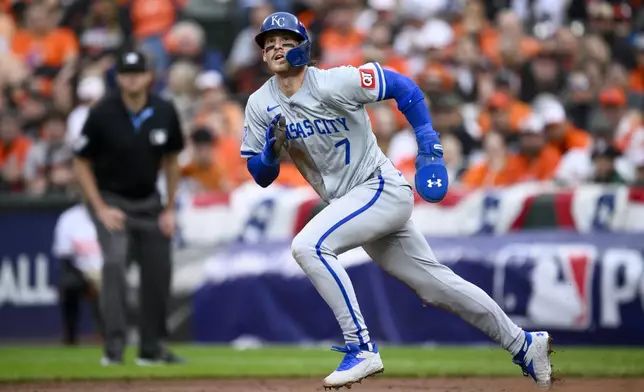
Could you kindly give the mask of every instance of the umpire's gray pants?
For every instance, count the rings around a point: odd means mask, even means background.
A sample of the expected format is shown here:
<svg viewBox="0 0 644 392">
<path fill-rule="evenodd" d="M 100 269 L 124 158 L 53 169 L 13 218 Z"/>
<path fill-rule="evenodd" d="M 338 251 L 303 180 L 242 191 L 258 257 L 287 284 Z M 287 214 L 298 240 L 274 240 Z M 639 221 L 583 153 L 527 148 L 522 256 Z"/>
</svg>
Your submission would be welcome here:
<svg viewBox="0 0 644 392">
<path fill-rule="evenodd" d="M 166 324 L 167 306 L 169 298 L 172 268 L 170 239 L 161 233 L 158 224 L 158 217 L 163 208 L 158 195 L 139 200 L 130 200 L 110 193 L 101 193 L 107 205 L 121 209 L 127 215 L 125 230 L 110 233 L 97 218 L 94 212 L 90 209 L 97 231 L 98 238 L 103 254 L 102 282 L 100 304 L 105 324 L 105 354 L 113 358 L 121 358 L 126 345 L 127 327 L 127 312 L 126 297 L 127 293 L 126 272 L 130 261 L 137 261 L 140 268 L 139 313 L 139 355 L 147 358 L 159 356 L 163 350 L 162 341 L 167 335 Z"/>
</svg>

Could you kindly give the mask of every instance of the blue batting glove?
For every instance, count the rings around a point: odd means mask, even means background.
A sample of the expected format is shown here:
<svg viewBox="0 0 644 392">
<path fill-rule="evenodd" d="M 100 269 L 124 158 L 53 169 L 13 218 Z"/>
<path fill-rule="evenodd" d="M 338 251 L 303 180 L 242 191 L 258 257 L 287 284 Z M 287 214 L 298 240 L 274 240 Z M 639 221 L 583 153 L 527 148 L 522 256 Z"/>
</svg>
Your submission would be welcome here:
<svg viewBox="0 0 644 392">
<path fill-rule="evenodd" d="M 261 154 L 261 159 L 264 164 L 270 166 L 274 166 L 278 164 L 278 157 L 274 153 L 273 148 L 272 148 L 277 139 L 275 134 L 275 130 L 278 125 L 280 119 L 282 115 L 280 113 L 275 116 L 272 120 L 267 129 L 265 135 L 265 142 L 263 150 Z"/>
<path fill-rule="evenodd" d="M 418 154 L 415 161 L 416 170 L 415 179 L 415 187 L 420 196 L 426 201 L 433 203 L 440 202 L 446 196 L 448 189 L 448 177 L 443 158 L 443 148 L 440 142 L 438 133 L 432 130 L 430 125 L 425 129 L 421 128 L 417 130 Z"/>
</svg>

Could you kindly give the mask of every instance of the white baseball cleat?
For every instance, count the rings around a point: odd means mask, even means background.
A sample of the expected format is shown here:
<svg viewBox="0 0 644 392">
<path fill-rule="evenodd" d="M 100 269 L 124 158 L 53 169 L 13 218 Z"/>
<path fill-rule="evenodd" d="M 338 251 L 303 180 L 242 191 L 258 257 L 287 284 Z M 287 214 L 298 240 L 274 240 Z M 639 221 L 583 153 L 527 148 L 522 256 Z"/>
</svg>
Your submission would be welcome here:
<svg viewBox="0 0 644 392">
<path fill-rule="evenodd" d="M 552 387 L 552 368 L 550 359 L 552 340 L 551 336 L 546 332 L 525 332 L 525 342 L 520 352 L 513 357 L 513 362 L 522 368 L 524 376 L 531 376 L 535 381 L 539 387 L 548 388 Z"/>
<path fill-rule="evenodd" d="M 344 347 L 333 346 L 332 350 L 345 353 L 345 356 L 337 369 L 324 379 L 324 390 L 333 388 L 337 390 L 343 387 L 351 388 L 352 384 L 359 383 L 366 378 L 371 377 L 384 371 L 384 366 L 375 343 L 367 343 L 362 345 L 354 344 L 348 344 Z"/>
</svg>

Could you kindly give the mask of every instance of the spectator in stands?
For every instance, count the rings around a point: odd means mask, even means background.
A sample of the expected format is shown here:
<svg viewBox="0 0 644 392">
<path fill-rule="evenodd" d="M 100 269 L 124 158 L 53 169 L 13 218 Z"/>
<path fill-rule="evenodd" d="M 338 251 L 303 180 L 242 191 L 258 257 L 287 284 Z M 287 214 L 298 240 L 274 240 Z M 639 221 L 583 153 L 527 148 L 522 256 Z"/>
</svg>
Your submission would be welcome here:
<svg viewBox="0 0 644 392">
<path fill-rule="evenodd" d="M 461 151 L 462 162 L 471 162 L 468 172 L 479 165 L 480 144 L 493 142 L 497 135 L 486 138 L 490 132 L 501 132 L 512 149 L 518 140 L 539 139 L 525 133 L 521 126 L 534 112 L 545 120 L 545 137 L 563 155 L 556 179 L 569 186 L 594 181 L 592 151 L 607 140 L 622 153 L 615 160 L 616 170 L 625 181 L 634 180 L 640 144 L 644 144 L 644 129 L 640 108 L 644 95 L 644 7 L 625 2 L 575 1 L 536 0 L 529 8 L 524 1 L 449 1 L 401 0 L 283 1 L 261 0 L 232 2 L 216 9 L 184 0 L 95 0 L 84 2 L 30 2 L 26 7 L 6 5 L 0 17 L 0 52 L 0 86 L 7 93 L 0 98 L 0 109 L 16 109 L 24 141 L 40 144 L 40 125 L 51 110 L 69 113 L 67 139 L 70 144 L 94 103 L 115 86 L 111 53 L 125 46 L 141 47 L 156 62 L 157 92 L 163 91 L 178 109 L 184 129 L 208 129 L 212 134 L 213 158 L 233 189 L 249 178 L 238 152 L 243 126 L 243 103 L 270 76 L 255 49 L 254 37 L 257 27 L 273 9 L 291 5 L 311 32 L 313 57 L 324 67 L 375 61 L 414 78 L 427 96 L 435 127 L 455 151 Z M 394 110 L 393 120 L 380 105 L 368 105 L 378 142 L 397 166 L 414 173 L 415 140 L 404 117 Z M 3 166 L 5 175 L 14 175 L 13 190 L 21 190 L 23 169 L 18 158 Z M 237 36 L 217 38 L 221 29 L 227 31 L 237 21 L 244 21 Z M 285 184 L 298 184 L 302 176 L 283 174 Z M 226 64 L 219 50 L 233 46 Z M 521 180 L 514 172 L 512 181 L 500 181 L 508 185 Z M 509 155 L 507 159 L 520 161 L 521 155 Z M 230 17 L 237 10 L 239 18 Z M 603 124 L 609 117 L 611 126 Z"/>
<path fill-rule="evenodd" d="M 118 6 L 114 0 L 95 0 L 91 3 L 88 14 L 85 17 L 83 23 L 83 29 L 79 36 L 79 42 L 84 59 L 90 61 L 95 61 L 107 56 L 113 56 L 122 50 L 127 41 L 125 35 L 120 26 L 118 18 Z"/>
<path fill-rule="evenodd" d="M 460 149 L 465 155 L 469 156 L 476 149 L 480 147 L 480 143 L 466 130 L 463 118 L 462 107 L 462 101 L 458 94 L 454 93 L 446 93 L 435 97 L 430 103 L 430 109 L 432 113 L 432 120 L 435 127 L 442 135 L 450 134 L 454 136 L 458 139 L 460 145 Z"/>
<path fill-rule="evenodd" d="M 639 111 L 635 110 L 629 110 L 627 103 L 627 97 L 625 92 L 618 87 L 608 86 L 600 91 L 598 98 L 599 113 L 607 118 L 613 129 L 613 138 L 612 142 L 617 149 L 623 152 L 628 149 L 634 135 L 642 125 Z"/>
<path fill-rule="evenodd" d="M 501 133 L 510 141 L 515 139 L 520 127 L 521 123 L 529 117 L 532 111 L 529 105 L 517 99 L 513 99 L 505 93 L 498 91 L 492 94 L 487 102 L 486 108 L 480 114 L 478 118 L 478 123 L 482 132 L 485 133 L 493 130 Z"/>
<path fill-rule="evenodd" d="M 589 79 L 582 67 L 578 67 L 569 74 L 566 84 L 566 89 L 564 95 L 564 100 L 566 107 L 567 116 L 571 123 L 577 128 L 584 129 L 588 129 L 592 112 L 594 108 L 595 98 L 595 93 L 593 90 Z"/>
<path fill-rule="evenodd" d="M 65 116 L 59 113 L 53 112 L 46 117 L 42 125 L 40 138 L 30 147 L 24 166 L 24 178 L 27 191 L 34 195 L 39 195 L 55 193 L 66 193 L 73 180 L 72 160 L 73 156 L 72 149 L 65 143 L 66 125 Z"/>
<path fill-rule="evenodd" d="M 192 145 L 192 158 L 188 165 L 184 166 L 181 170 L 182 179 L 185 181 L 185 187 L 196 193 L 203 192 L 223 192 L 231 190 L 230 185 L 218 166 L 214 158 L 213 150 L 214 140 L 212 133 L 205 129 L 198 129 L 192 133 L 190 138 Z"/>
<path fill-rule="evenodd" d="M 4 111 L 0 117 L 0 189 L 5 191 L 16 192 L 22 191 L 24 183 L 23 178 L 23 167 L 32 143 L 30 139 L 23 135 L 21 131 L 22 120 L 17 113 Z"/>
<path fill-rule="evenodd" d="M 571 72 L 578 65 L 581 60 L 582 53 L 581 50 L 581 44 L 579 39 L 572 30 L 570 27 L 562 27 L 554 33 L 555 46 L 554 51 L 560 65 L 565 72 Z"/>
<path fill-rule="evenodd" d="M 181 123 L 186 125 L 184 129 L 188 129 L 192 128 L 192 121 L 197 110 L 195 102 L 198 96 L 198 92 L 195 85 L 196 78 L 200 71 L 200 68 L 192 62 L 182 60 L 171 64 L 168 72 L 167 85 L 162 94 L 166 98 L 173 101 L 178 111 Z"/>
<path fill-rule="evenodd" d="M 420 77 L 421 84 L 431 82 L 431 78 L 436 78 L 437 85 L 435 89 L 421 86 L 423 90 L 431 95 L 431 92 L 440 92 L 442 89 L 451 88 L 454 82 L 452 73 L 447 66 L 452 60 L 453 55 L 452 50 L 455 40 L 455 35 L 452 27 L 446 21 L 438 19 L 429 19 L 422 27 L 418 35 L 414 41 L 414 47 L 417 55 L 410 60 L 411 70 L 412 74 Z"/>
<path fill-rule="evenodd" d="M 462 150 L 462 144 L 455 134 L 451 133 L 448 133 L 441 136 L 441 144 L 443 145 L 445 165 L 448 173 L 449 184 L 458 187 L 467 167 L 467 162 L 464 157 Z"/>
<path fill-rule="evenodd" d="M 365 37 L 354 27 L 358 12 L 358 2 L 354 0 L 349 0 L 344 2 L 340 2 L 330 5 L 325 17 L 324 22 L 326 27 L 319 37 L 320 46 L 322 51 L 320 61 L 320 68 L 328 68 L 343 65 L 350 65 L 357 66 L 361 65 L 361 50 Z"/>
<path fill-rule="evenodd" d="M 97 238 L 95 227 L 84 204 L 77 204 L 63 212 L 57 220 L 54 235 L 52 253 L 60 261 L 59 298 L 63 327 L 63 345 L 76 345 L 78 341 L 78 323 L 80 319 L 81 302 L 84 298 L 89 302 L 94 320 L 101 337 L 104 337 L 103 321 L 99 305 L 99 296 L 101 284 L 101 272 L 103 261 L 100 247 Z"/>
<path fill-rule="evenodd" d="M 205 32 L 203 28 L 197 23 L 190 21 L 181 21 L 174 25 L 165 38 L 165 48 L 170 57 L 170 64 L 179 61 L 188 61 L 198 66 L 200 70 L 207 71 L 216 71 L 220 73 L 224 71 L 224 60 L 222 54 L 215 50 L 206 47 Z"/>
<path fill-rule="evenodd" d="M 76 140 L 80 135 L 83 126 L 91 108 L 106 94 L 106 88 L 104 80 L 98 76 L 90 76 L 82 79 L 78 84 L 76 94 L 79 104 L 71 112 L 67 118 L 67 128 L 66 139 L 67 145 L 71 147 Z"/>
<path fill-rule="evenodd" d="M 554 178 L 555 173 L 561 159 L 561 152 L 555 147 L 548 143 L 545 128 L 545 122 L 540 116 L 532 114 L 521 126 L 518 143 L 519 151 L 513 158 L 511 165 L 514 169 L 518 171 L 518 177 L 517 182 L 550 181 Z"/>
<path fill-rule="evenodd" d="M 157 0 L 151 3 L 147 0 L 118 0 L 124 5 L 128 6 L 130 19 L 132 28 L 132 33 L 136 46 L 141 48 L 141 50 L 150 55 L 154 61 L 154 69 L 158 76 L 164 75 L 165 70 L 169 67 L 170 60 L 163 41 L 165 37 L 177 20 L 177 12 L 181 10 L 185 2 L 184 0 Z"/>
<path fill-rule="evenodd" d="M 407 60 L 403 57 L 398 55 L 394 50 L 392 46 L 393 36 L 393 28 L 390 23 L 383 21 L 376 21 L 372 26 L 366 37 L 362 50 L 362 57 L 361 63 L 375 62 L 379 62 L 383 67 L 391 69 L 403 74 L 409 74 L 409 70 Z"/>
<path fill-rule="evenodd" d="M 592 149 L 582 148 L 584 149 L 576 148 L 570 150 L 563 156 L 559 166 L 555 175 L 555 180 L 559 183 L 566 186 L 577 186 L 586 183 L 592 183 L 594 174 L 594 166 L 592 157 L 593 151 L 596 151 L 607 146 L 614 146 L 613 142 L 614 138 L 614 126 L 604 115 L 599 115 L 594 118 L 591 124 L 589 131 L 593 138 L 592 145 Z M 620 177 L 629 180 L 633 178 L 634 174 L 634 167 L 627 157 L 619 156 L 614 161 L 614 166 Z"/>
<path fill-rule="evenodd" d="M 52 81 L 60 69 L 65 65 L 76 60 L 79 53 L 78 40 L 71 30 L 64 28 L 57 27 L 57 11 L 48 4 L 43 2 L 33 2 L 28 7 L 26 12 L 25 27 L 19 30 L 13 35 L 11 47 L 12 51 L 32 73 L 31 83 L 36 91 L 46 96 L 50 95 L 52 91 Z"/>
<path fill-rule="evenodd" d="M 618 149 L 610 145 L 600 144 L 593 152 L 592 156 L 594 171 L 592 180 L 594 183 L 605 184 L 623 184 L 626 183 L 616 170 L 615 163 L 616 158 L 620 156 L 620 153 Z"/>
<path fill-rule="evenodd" d="M 206 71 L 198 75 L 195 83 L 199 94 L 194 122 L 195 126 L 209 129 L 214 133 L 216 141 L 213 147 L 215 156 L 224 174 L 232 186 L 237 186 L 249 178 L 244 159 L 240 157 L 239 152 L 243 129 L 244 115 L 241 105 L 230 97 L 223 83 L 223 75 L 216 71 Z"/>
<path fill-rule="evenodd" d="M 629 86 L 632 93 L 640 95 L 644 95 L 644 33 L 639 33 L 635 38 L 633 44 L 633 48 L 635 52 L 636 66 L 635 68 L 631 70 L 629 80 Z"/>
<path fill-rule="evenodd" d="M 250 17 L 250 24 L 237 34 L 230 54 L 226 62 L 226 76 L 234 80 L 238 74 L 242 69 L 249 68 L 260 62 L 261 62 L 260 52 L 256 50 L 254 38 L 261 24 L 274 10 L 270 2 L 260 0 L 249 9 Z"/>
<path fill-rule="evenodd" d="M 561 156 L 572 149 L 579 148 L 584 149 L 591 148 L 591 138 L 587 132 L 577 128 L 567 119 L 565 110 L 562 104 L 555 98 L 544 103 L 538 110 L 543 122 L 546 139 L 549 145 L 557 150 Z"/>
<path fill-rule="evenodd" d="M 553 40 L 542 42 L 536 54 L 532 60 L 525 63 L 521 71 L 520 76 L 522 81 L 520 99 L 527 103 L 531 103 L 540 94 L 547 93 L 559 96 L 563 91 L 566 84 L 567 76 L 565 72 L 559 64 Z"/>
<path fill-rule="evenodd" d="M 482 59 L 479 48 L 473 38 L 469 37 L 464 37 L 456 41 L 454 60 L 454 75 L 456 84 L 455 89 L 466 103 L 473 103 L 477 101 L 479 97 L 481 79 L 478 77 L 478 71 L 481 67 Z"/>
<path fill-rule="evenodd" d="M 378 24 L 384 25 L 392 27 L 396 24 L 397 13 L 396 15 L 397 0 L 366 0 L 366 6 L 360 12 L 355 22 L 354 26 L 359 33 L 367 36 L 367 38 L 374 34 L 374 27 Z M 393 34 L 389 37 L 393 39 Z"/>
<path fill-rule="evenodd" d="M 374 107 L 370 112 L 372 127 L 373 131 L 376 136 L 377 142 L 379 146 L 386 155 L 391 158 L 389 155 L 389 146 L 394 135 L 398 130 L 395 113 L 393 109 L 387 104 L 381 103 Z"/>
<path fill-rule="evenodd" d="M 486 134 L 483 139 L 483 148 L 485 157 L 482 161 L 470 165 L 462 177 L 462 183 L 466 189 L 473 189 L 508 186 L 514 184 L 518 179 L 518 174 L 516 170 L 512 165 L 512 158 L 511 153 L 502 134 L 492 131 Z"/>
</svg>

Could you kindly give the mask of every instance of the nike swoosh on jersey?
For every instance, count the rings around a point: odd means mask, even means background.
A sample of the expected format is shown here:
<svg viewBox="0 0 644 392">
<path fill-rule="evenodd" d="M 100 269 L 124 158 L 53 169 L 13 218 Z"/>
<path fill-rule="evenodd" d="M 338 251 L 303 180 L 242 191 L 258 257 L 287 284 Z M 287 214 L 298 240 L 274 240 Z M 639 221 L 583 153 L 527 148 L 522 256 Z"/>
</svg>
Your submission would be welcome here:
<svg viewBox="0 0 644 392">
<path fill-rule="evenodd" d="M 273 107 L 267 106 L 267 111 L 270 112 L 280 106 L 281 105 L 277 105 Z"/>
</svg>

